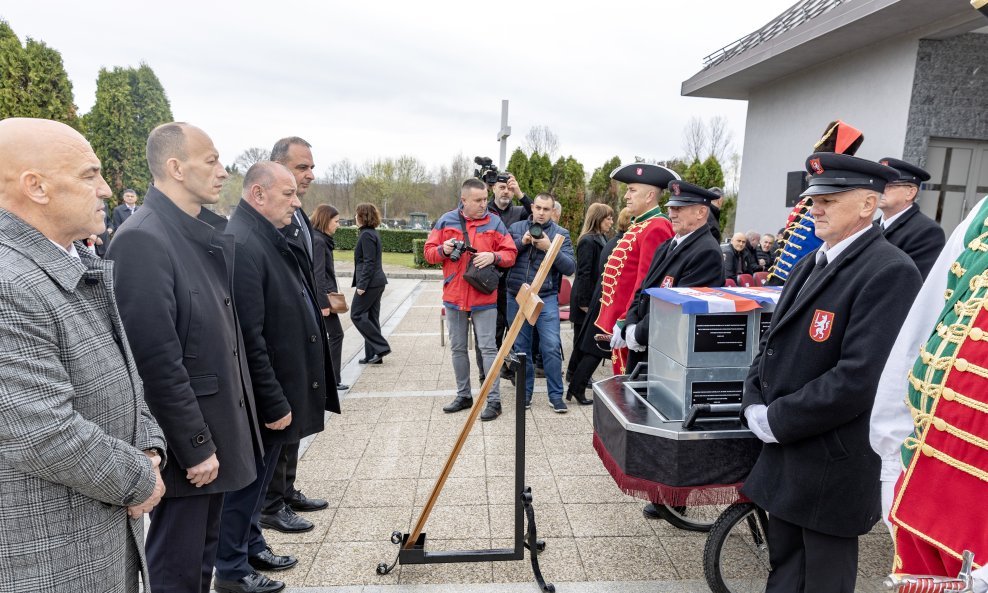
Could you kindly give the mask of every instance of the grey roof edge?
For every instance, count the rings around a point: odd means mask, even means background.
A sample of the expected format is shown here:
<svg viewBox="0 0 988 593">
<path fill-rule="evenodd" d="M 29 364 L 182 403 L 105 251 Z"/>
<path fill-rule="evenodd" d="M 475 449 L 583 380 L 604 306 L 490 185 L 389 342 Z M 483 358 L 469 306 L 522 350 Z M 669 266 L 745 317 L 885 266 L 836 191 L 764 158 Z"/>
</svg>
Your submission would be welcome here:
<svg viewBox="0 0 988 593">
<path fill-rule="evenodd" d="M 923 30 L 924 34 L 946 29 L 956 34 L 979 28 L 983 20 L 970 6 L 966 0 L 938 0 L 932 3 L 922 0 L 854 0 L 845 2 L 826 12 L 731 58 L 702 70 L 681 84 L 681 96 L 747 100 L 750 88 L 790 74 L 810 65 L 816 64 L 914 30 Z M 849 45 L 846 33 L 861 31 L 856 45 Z M 840 36 L 840 43 L 827 41 Z M 930 23 L 943 22 L 939 28 Z M 895 19 L 887 18 L 894 13 Z"/>
</svg>

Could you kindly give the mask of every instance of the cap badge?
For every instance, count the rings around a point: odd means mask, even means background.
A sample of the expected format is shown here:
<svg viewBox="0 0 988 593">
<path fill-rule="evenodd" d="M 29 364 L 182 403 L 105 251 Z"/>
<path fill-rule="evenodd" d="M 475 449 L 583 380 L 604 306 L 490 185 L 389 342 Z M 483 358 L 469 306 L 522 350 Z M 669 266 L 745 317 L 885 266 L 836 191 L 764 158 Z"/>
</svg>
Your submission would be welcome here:
<svg viewBox="0 0 988 593">
<path fill-rule="evenodd" d="M 638 167 L 637 169 L 636 167 L 636 174 L 639 176 L 643 175 L 643 169 L 642 167 Z"/>
<path fill-rule="evenodd" d="M 678 183 L 671 183 L 669 187 L 672 192 L 674 196 L 679 196 L 681 191 L 680 187 Z"/>
<path fill-rule="evenodd" d="M 888 166 L 889 166 L 889 161 L 887 160 L 882 160 L 880 161 L 879 161 L 881 165 Z"/>
<path fill-rule="evenodd" d="M 809 164 L 814 174 L 823 174 L 824 170 L 819 158 L 815 158 L 810 160 Z"/>
</svg>

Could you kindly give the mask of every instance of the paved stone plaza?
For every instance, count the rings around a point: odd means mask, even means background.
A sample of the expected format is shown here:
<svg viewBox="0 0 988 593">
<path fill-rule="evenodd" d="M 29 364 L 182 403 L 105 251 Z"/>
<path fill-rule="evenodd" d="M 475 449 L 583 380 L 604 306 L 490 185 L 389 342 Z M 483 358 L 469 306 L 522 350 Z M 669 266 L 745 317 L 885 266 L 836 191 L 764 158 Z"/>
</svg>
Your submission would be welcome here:
<svg viewBox="0 0 988 593">
<path fill-rule="evenodd" d="M 292 553 L 300 559 L 297 568 L 270 575 L 285 580 L 294 592 L 536 591 L 528 561 L 397 566 L 391 574 L 379 577 L 374 570 L 379 562 L 392 562 L 398 548 L 389 542 L 392 531 L 408 532 L 418 516 L 468 414 L 447 414 L 440 409 L 453 397 L 455 385 L 448 346 L 440 346 L 440 283 L 431 279 L 395 279 L 393 274 L 382 304 L 382 321 L 393 351 L 383 364 L 364 367 L 355 362 L 364 352 L 361 338 L 345 319 L 344 382 L 353 385 L 343 400 L 343 415 L 331 417 L 324 432 L 306 442 L 297 480 L 306 495 L 330 500 L 330 509 L 305 515 L 317 524 L 312 532 L 292 536 L 266 530 L 265 535 L 276 553 Z M 569 414 L 555 414 L 548 405 L 544 380 L 537 380 L 526 436 L 527 482 L 533 489 L 539 534 L 548 545 L 540 560 L 545 578 L 555 583 L 558 591 L 706 592 L 701 560 L 705 535 L 681 531 L 662 521 L 647 521 L 641 514 L 642 502 L 619 491 L 592 449 L 592 406 L 571 405 Z M 426 526 L 429 550 L 510 547 L 513 525 L 514 387 L 502 380 L 504 413 L 497 421 L 476 424 Z M 862 540 L 859 591 L 877 591 L 891 561 L 891 543 L 882 524 Z M 563 337 L 567 358 L 573 333 L 565 323 Z"/>
</svg>

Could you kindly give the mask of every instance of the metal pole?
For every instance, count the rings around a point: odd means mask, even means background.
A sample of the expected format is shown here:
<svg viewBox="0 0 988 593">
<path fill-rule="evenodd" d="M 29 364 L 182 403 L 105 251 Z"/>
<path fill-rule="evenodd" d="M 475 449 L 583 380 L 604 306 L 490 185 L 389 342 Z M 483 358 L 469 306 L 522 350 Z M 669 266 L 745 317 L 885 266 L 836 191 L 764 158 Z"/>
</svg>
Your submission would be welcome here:
<svg viewBox="0 0 988 593">
<path fill-rule="evenodd" d="M 500 143 L 500 149 L 499 168 L 502 172 L 506 165 L 506 142 L 511 133 L 511 129 L 508 125 L 508 107 L 509 101 L 507 99 L 502 100 L 501 113 L 501 125 L 497 139 Z"/>
</svg>

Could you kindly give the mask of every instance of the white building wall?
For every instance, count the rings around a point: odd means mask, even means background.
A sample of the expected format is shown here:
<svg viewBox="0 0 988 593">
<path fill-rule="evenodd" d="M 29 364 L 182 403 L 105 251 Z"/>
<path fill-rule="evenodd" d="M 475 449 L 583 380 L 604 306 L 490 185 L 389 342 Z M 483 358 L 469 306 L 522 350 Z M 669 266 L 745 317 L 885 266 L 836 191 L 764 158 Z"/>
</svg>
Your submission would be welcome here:
<svg viewBox="0 0 988 593">
<path fill-rule="evenodd" d="M 803 169 L 806 158 L 830 121 L 840 118 L 864 132 L 865 139 L 856 156 L 875 160 L 888 156 L 901 158 L 905 142 L 907 121 L 918 47 L 918 39 L 899 39 L 882 43 L 819 65 L 810 70 L 778 80 L 760 90 L 752 90 L 748 104 L 737 215 L 735 230 L 745 232 L 751 230 L 774 233 L 784 225 L 789 209 L 785 205 L 786 173 Z"/>
</svg>

